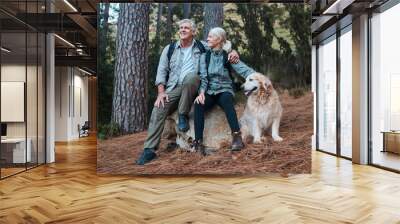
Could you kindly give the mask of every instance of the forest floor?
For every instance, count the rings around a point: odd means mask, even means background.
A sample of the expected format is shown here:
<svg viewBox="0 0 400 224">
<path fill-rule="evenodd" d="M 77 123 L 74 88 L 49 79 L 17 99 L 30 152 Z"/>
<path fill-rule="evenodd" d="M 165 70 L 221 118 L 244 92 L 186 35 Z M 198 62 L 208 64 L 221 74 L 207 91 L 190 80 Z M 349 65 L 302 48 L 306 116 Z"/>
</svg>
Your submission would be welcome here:
<svg viewBox="0 0 400 224">
<path fill-rule="evenodd" d="M 269 134 L 266 139 L 262 144 L 246 144 L 246 148 L 239 152 L 232 153 L 226 148 L 204 157 L 198 153 L 185 151 L 178 148 L 172 148 L 166 147 L 172 140 L 162 139 L 160 147 L 157 153 L 157 158 L 151 162 L 143 166 L 135 165 L 135 160 L 139 157 L 143 150 L 143 146 L 147 133 L 143 132 L 100 141 L 98 141 L 97 162 L 97 171 L 101 174 L 129 174 L 133 175 L 152 174 L 172 174 L 189 175 L 202 174 L 225 175 L 278 173 L 284 177 L 290 174 L 307 173 L 311 173 L 311 138 L 313 131 L 313 96 L 310 91 L 298 98 L 294 98 L 285 93 L 279 94 L 283 109 L 283 114 L 280 129 L 280 135 L 284 140 L 281 142 L 274 142 Z M 238 115 L 242 114 L 243 105 L 237 105 Z"/>
</svg>

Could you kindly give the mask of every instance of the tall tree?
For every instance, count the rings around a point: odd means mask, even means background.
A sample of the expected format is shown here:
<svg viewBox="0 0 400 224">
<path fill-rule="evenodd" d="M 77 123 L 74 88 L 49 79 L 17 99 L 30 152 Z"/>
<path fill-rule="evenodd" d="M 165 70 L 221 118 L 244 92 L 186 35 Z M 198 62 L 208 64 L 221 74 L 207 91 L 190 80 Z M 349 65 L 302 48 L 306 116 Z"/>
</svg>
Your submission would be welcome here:
<svg viewBox="0 0 400 224">
<path fill-rule="evenodd" d="M 165 25 L 163 22 L 163 12 L 165 8 L 166 4 L 162 3 L 157 4 L 153 3 L 153 10 L 157 10 L 157 19 L 155 25 L 156 33 L 154 39 L 150 39 L 149 60 L 148 91 L 147 102 L 148 110 L 151 111 L 153 107 L 157 94 L 156 88 L 154 88 L 154 84 L 156 77 L 157 67 L 161 53 L 161 48 L 164 43 L 165 33 L 166 32 Z"/>
<path fill-rule="evenodd" d="M 185 18 L 189 18 L 191 9 L 191 3 L 184 3 L 183 6 L 183 17 Z"/>
<path fill-rule="evenodd" d="M 304 86 L 312 84 L 311 83 L 311 34 L 309 29 L 311 22 L 311 18 L 310 7 L 305 4 L 287 4 L 286 7 L 289 13 L 285 26 L 289 31 L 292 37 L 294 44 L 296 48 L 295 61 L 296 67 L 295 67 L 297 75 L 296 85 Z"/>
<path fill-rule="evenodd" d="M 206 39 L 209 31 L 211 28 L 218 27 L 222 27 L 223 21 L 223 3 L 204 3 L 204 24 L 203 35 L 203 39 Z"/>
<path fill-rule="evenodd" d="M 248 40 L 249 58 L 253 65 L 257 70 L 265 73 L 267 71 L 262 68 L 265 66 L 265 59 L 266 51 L 271 48 L 269 41 L 269 37 L 274 30 L 268 30 L 268 32 L 264 32 L 266 36 L 263 35 L 262 28 L 263 21 L 261 17 L 262 15 L 262 8 L 257 4 L 238 4 L 238 12 L 241 16 L 243 20 L 244 26 L 244 32 Z"/>
<path fill-rule="evenodd" d="M 100 35 L 99 41 L 100 55 L 105 55 L 106 47 L 106 40 L 108 29 L 109 10 L 110 3 L 104 3 L 104 8 L 105 9 L 101 10 L 102 16 L 103 17 L 100 22 L 101 22 L 102 31 Z M 104 58 L 103 56 L 102 58 Z"/>
<path fill-rule="evenodd" d="M 137 132 L 145 130 L 147 122 L 146 116 L 147 114 L 147 103 L 146 105 L 147 89 L 148 61 L 148 41 L 149 24 L 150 4 L 144 3 L 137 3 L 133 4 L 120 4 L 120 12 L 118 20 L 116 60 L 115 67 L 115 80 L 113 100 L 112 120 L 119 125 L 120 129 L 123 134 Z"/>
<path fill-rule="evenodd" d="M 246 55 L 243 55 L 244 60 L 251 62 L 254 68 L 259 71 L 270 76 L 275 81 L 281 81 L 282 73 L 286 71 L 289 66 L 291 66 L 289 59 L 291 59 L 292 53 L 289 43 L 283 38 L 278 35 L 276 31 L 281 27 L 280 23 L 284 15 L 284 11 L 281 5 L 265 3 L 266 4 L 237 4 L 237 11 L 243 21 L 243 28 L 247 41 L 245 49 L 247 49 Z M 293 71 L 284 73 L 293 76 Z M 281 59 L 288 59 L 285 61 Z"/>
<path fill-rule="evenodd" d="M 109 3 L 100 4 L 100 13 L 98 18 L 99 30 L 98 48 L 99 52 L 97 57 L 99 66 L 98 73 L 98 88 L 100 95 L 99 94 L 98 111 L 99 109 L 98 118 L 98 123 L 101 124 L 109 123 L 111 115 L 111 106 L 112 102 L 109 100 L 112 96 L 112 91 L 107 91 L 107 87 L 109 86 L 113 79 L 112 75 L 107 72 L 106 58 L 107 41 L 108 31 L 109 31 L 108 27 L 109 13 L 110 7 Z"/>
<path fill-rule="evenodd" d="M 155 40 L 154 38 L 156 52 L 160 51 L 159 50 L 160 44 L 160 35 L 161 23 L 161 19 L 163 11 L 163 3 L 158 3 L 157 22 L 156 20 L 156 29 Z"/>
<path fill-rule="evenodd" d="M 168 3 L 167 6 L 168 10 L 167 13 L 167 17 L 166 34 L 166 39 L 167 43 L 171 43 L 172 33 L 174 33 L 172 25 L 173 19 L 173 8 L 175 7 L 175 3 Z"/>
</svg>

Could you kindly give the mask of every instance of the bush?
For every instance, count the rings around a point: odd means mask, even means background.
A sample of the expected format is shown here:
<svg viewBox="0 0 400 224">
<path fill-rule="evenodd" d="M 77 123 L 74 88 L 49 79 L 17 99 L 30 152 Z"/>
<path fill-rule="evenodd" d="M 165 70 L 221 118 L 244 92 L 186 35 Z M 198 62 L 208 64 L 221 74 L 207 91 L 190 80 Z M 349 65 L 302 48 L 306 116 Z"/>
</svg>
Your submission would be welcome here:
<svg viewBox="0 0 400 224">
<path fill-rule="evenodd" d="M 305 93 L 309 91 L 309 88 L 302 86 L 304 87 L 296 87 L 289 89 L 289 95 L 295 98 L 296 99 L 303 96 L 304 94 L 305 96 Z"/>
<path fill-rule="evenodd" d="M 235 104 L 239 104 L 243 103 L 245 104 L 247 100 L 247 98 L 244 93 L 242 89 L 241 91 L 235 93 L 234 100 Z"/>
<path fill-rule="evenodd" d="M 114 137 L 121 135 L 121 133 L 120 128 L 118 124 L 114 122 L 110 122 L 112 123 L 100 125 L 99 128 L 98 133 L 98 137 L 101 141 L 102 140 Z"/>
</svg>

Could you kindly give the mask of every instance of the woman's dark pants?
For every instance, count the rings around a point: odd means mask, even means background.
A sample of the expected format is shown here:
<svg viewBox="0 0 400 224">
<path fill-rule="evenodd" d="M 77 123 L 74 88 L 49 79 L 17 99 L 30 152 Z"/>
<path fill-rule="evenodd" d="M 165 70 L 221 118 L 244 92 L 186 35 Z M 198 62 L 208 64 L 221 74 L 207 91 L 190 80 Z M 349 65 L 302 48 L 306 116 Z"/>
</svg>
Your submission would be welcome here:
<svg viewBox="0 0 400 224">
<path fill-rule="evenodd" d="M 240 129 L 235 109 L 234 108 L 233 95 L 229 92 L 224 92 L 214 95 L 205 94 L 205 104 L 199 104 L 195 103 L 195 116 L 194 120 L 195 134 L 195 139 L 198 140 L 203 139 L 204 124 L 205 120 L 204 116 L 205 112 L 209 110 L 216 104 L 220 106 L 224 111 L 226 115 L 228 122 L 232 132 L 236 132 L 240 131 Z"/>
</svg>

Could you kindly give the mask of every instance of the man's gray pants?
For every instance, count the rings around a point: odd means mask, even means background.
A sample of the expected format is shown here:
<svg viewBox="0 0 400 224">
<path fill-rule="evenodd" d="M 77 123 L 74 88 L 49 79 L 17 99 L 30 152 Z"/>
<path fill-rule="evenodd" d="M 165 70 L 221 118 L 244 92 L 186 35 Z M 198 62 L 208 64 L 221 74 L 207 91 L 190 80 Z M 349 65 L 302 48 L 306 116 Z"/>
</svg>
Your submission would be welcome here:
<svg viewBox="0 0 400 224">
<path fill-rule="evenodd" d="M 164 101 L 164 108 L 161 104 L 159 107 L 154 106 L 151 116 L 148 129 L 147 138 L 144 144 L 144 148 L 152 148 L 156 150 L 160 142 L 161 137 L 164 127 L 165 121 L 167 116 L 171 114 L 178 108 L 178 113 L 181 114 L 188 115 L 194 100 L 197 95 L 200 82 L 200 77 L 196 74 L 187 74 L 184 79 L 182 85 L 179 85 L 169 92 L 167 92 L 169 102 Z"/>
</svg>

